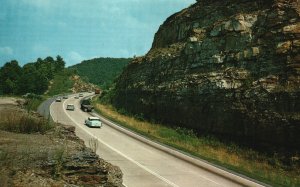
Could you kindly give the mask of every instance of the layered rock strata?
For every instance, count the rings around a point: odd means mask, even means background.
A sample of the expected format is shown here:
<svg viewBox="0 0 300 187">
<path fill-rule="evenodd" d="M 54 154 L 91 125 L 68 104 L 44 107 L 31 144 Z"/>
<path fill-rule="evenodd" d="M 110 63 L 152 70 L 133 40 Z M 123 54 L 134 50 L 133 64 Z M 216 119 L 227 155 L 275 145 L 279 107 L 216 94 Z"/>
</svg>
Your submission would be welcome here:
<svg viewBox="0 0 300 187">
<path fill-rule="evenodd" d="M 153 119 L 166 124 L 194 129 L 199 134 L 213 134 L 221 138 L 227 139 L 259 148 L 292 152 L 300 150 L 300 141 L 298 137 L 300 131 L 300 0 L 294 0 L 232 0 L 226 1 L 198 0 L 195 4 L 169 17 L 160 27 L 155 36 L 151 50 L 143 57 L 135 58 L 118 79 L 116 85 L 112 99 L 114 105 L 135 114 L 141 114 L 148 119 Z"/>
</svg>

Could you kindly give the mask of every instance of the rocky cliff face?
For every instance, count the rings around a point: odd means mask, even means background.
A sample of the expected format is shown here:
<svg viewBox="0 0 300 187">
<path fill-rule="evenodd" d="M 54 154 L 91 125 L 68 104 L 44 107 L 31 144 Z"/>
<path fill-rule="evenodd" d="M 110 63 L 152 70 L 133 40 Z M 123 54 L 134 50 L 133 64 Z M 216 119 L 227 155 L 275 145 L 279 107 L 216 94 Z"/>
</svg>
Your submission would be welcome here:
<svg viewBox="0 0 300 187">
<path fill-rule="evenodd" d="M 173 126 L 181 126 L 194 129 L 198 133 L 212 133 L 220 137 L 245 143 L 256 147 L 290 151 L 300 150 L 300 141 L 297 137 L 300 133 L 300 0 L 231 0 L 227 1 L 215 0 L 198 0 L 196 4 L 169 17 L 159 29 L 155 36 L 152 48 L 145 56 L 134 59 L 118 79 L 112 101 L 114 105 L 133 113 L 142 113 L 147 119 L 154 119 Z"/>
</svg>

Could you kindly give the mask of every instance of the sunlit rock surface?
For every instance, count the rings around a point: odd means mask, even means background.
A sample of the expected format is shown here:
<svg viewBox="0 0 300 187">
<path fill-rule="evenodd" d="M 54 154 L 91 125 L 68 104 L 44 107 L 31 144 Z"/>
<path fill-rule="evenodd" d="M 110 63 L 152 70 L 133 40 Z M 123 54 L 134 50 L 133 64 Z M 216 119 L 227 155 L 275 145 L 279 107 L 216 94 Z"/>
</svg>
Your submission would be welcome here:
<svg viewBox="0 0 300 187">
<path fill-rule="evenodd" d="M 155 36 L 151 50 L 145 56 L 136 58 L 124 71 L 117 81 L 112 101 L 114 105 L 135 114 L 141 114 L 148 119 L 153 119 L 174 126 L 180 126 L 193 129 L 200 134 L 212 133 L 223 139 L 232 140 L 240 143 L 265 149 L 285 151 L 298 151 L 300 146 L 300 139 L 297 138 L 300 133 L 300 5 L 298 0 L 271 0 L 267 1 L 249 0 L 233 0 L 225 1 L 217 0 L 213 1 L 199 0 L 197 3 L 169 17 L 160 27 Z"/>
</svg>

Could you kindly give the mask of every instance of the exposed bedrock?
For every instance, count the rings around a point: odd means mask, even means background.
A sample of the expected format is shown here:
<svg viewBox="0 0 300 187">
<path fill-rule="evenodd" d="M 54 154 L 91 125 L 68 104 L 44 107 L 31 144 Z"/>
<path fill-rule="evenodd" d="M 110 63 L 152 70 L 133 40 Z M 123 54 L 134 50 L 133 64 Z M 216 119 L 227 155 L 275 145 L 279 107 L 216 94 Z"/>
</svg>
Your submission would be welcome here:
<svg viewBox="0 0 300 187">
<path fill-rule="evenodd" d="M 300 0 L 278 0 L 260 1 L 256 0 L 198 1 L 197 3 L 169 17 L 160 27 L 155 36 L 151 50 L 145 56 L 135 58 L 118 78 L 112 99 L 114 105 L 135 114 L 143 114 L 144 118 L 153 119 L 174 126 L 190 128 L 201 134 L 205 133 L 214 134 L 220 137 L 257 147 L 265 149 L 294 152 L 300 150 L 300 101 Z"/>
</svg>

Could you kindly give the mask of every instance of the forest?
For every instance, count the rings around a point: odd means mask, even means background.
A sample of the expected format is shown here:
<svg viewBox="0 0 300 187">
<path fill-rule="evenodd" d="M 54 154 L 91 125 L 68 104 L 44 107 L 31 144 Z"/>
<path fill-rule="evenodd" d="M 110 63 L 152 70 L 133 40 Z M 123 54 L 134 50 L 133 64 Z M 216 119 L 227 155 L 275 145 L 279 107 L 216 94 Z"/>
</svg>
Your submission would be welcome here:
<svg viewBox="0 0 300 187">
<path fill-rule="evenodd" d="M 45 59 L 39 58 L 34 62 L 25 64 L 22 68 L 19 64 L 18 61 L 14 60 L 6 63 L 0 70 L 0 95 L 20 95 L 28 93 L 43 94 L 48 88 L 49 83 L 54 77 L 58 73 L 65 69 L 65 62 L 63 58 L 58 55 L 55 59 L 52 57 L 46 57 Z"/>
<path fill-rule="evenodd" d="M 94 58 L 96 59 L 86 60 L 79 64 L 70 67 L 70 69 L 75 69 L 79 76 L 80 76 L 88 82 L 95 84 L 99 86 L 103 89 L 106 89 L 110 87 L 116 77 L 122 72 L 123 68 L 131 62 L 132 58 Z"/>
</svg>

